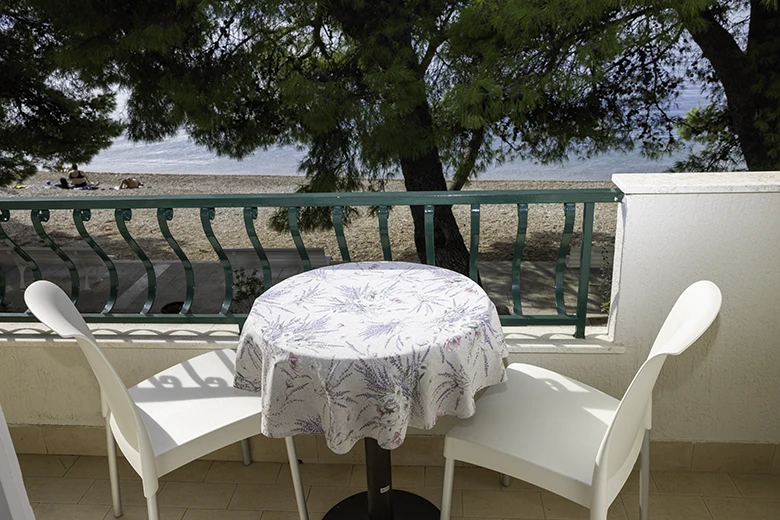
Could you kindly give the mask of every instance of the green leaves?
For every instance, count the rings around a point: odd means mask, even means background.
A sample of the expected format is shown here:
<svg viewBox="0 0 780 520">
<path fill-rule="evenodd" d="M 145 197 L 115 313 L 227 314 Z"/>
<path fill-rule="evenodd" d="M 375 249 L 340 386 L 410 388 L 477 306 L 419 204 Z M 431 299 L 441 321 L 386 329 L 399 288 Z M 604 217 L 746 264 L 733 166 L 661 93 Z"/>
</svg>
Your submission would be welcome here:
<svg viewBox="0 0 780 520">
<path fill-rule="evenodd" d="M 115 107 L 113 94 L 60 66 L 55 58 L 57 49 L 64 38 L 51 24 L 48 19 L 26 2 L 19 0 L 12 0 L 0 6 L 0 184 L 15 183 L 34 173 L 39 165 L 57 167 L 64 163 L 85 162 L 110 145 L 112 140 L 121 133 L 122 126 L 111 120 L 110 116 Z"/>
</svg>

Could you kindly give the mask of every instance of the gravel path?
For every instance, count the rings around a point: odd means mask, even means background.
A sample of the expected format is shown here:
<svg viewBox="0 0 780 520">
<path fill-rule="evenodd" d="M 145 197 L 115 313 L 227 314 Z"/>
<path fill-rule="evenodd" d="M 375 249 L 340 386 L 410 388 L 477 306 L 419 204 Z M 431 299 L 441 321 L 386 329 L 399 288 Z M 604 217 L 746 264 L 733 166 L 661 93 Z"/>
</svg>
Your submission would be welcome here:
<svg viewBox="0 0 780 520">
<path fill-rule="evenodd" d="M 126 174 L 85 172 L 91 182 L 99 182 L 102 189 L 89 191 L 46 188 L 46 181 L 57 182 L 61 174 L 42 172 L 28 179 L 24 189 L 0 188 L 3 197 L 81 197 L 131 195 L 172 195 L 250 193 L 292 193 L 300 185 L 302 178 L 282 176 L 227 176 L 151 174 L 133 175 L 145 184 L 140 189 L 110 190 L 105 188 L 118 186 Z M 514 246 L 517 221 L 516 208 L 511 205 L 483 207 L 480 225 L 480 260 L 510 260 Z M 542 260 L 555 259 L 563 225 L 563 212 L 561 204 L 534 204 L 529 207 L 528 231 L 524 259 Z M 175 210 L 174 219 L 169 224 L 173 233 L 191 260 L 217 260 L 216 255 L 205 237 L 197 210 Z M 154 210 L 134 210 L 128 228 L 151 258 L 175 258 L 160 232 Z M 382 259 L 376 217 L 362 214 L 345 233 L 353 260 Z M 87 224 L 88 231 L 106 251 L 120 258 L 137 258 L 117 232 L 112 211 L 96 210 Z M 396 207 L 390 213 L 391 249 L 395 260 L 415 260 L 412 219 L 408 207 Z M 615 186 L 609 182 L 528 181 L 472 181 L 466 190 L 577 189 Z M 222 247 L 252 247 L 244 229 L 242 211 L 238 209 L 218 210 L 213 226 Z M 59 245 L 86 247 L 77 234 L 69 211 L 52 211 L 50 221 L 43 225 Z M 614 243 L 617 204 L 597 204 L 595 216 L 594 242 L 601 245 Z M 12 211 L 12 219 L 2 227 L 14 240 L 23 245 L 42 246 L 26 214 Z M 264 247 L 294 247 L 291 237 L 272 232 L 266 224 L 274 209 L 260 209 L 256 225 L 258 235 Z M 302 236 L 307 247 L 321 247 L 336 260 L 341 259 L 335 237 L 332 230 L 326 232 L 307 233 Z M 465 238 L 469 236 L 469 207 L 458 206 L 453 208 Z M 388 182 L 387 191 L 403 191 L 402 180 Z M 578 205 L 576 229 L 581 221 L 581 206 Z"/>
</svg>

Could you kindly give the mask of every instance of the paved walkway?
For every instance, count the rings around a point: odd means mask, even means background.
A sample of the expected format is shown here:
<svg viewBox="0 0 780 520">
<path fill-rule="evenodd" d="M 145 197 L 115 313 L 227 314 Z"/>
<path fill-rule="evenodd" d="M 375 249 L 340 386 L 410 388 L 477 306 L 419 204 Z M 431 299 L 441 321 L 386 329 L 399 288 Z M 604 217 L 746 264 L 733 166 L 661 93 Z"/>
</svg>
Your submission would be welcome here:
<svg viewBox="0 0 780 520">
<path fill-rule="evenodd" d="M 523 262 L 521 269 L 521 284 L 523 312 L 530 315 L 555 313 L 554 262 Z M 220 263 L 213 261 L 192 262 L 195 280 L 195 290 L 192 311 L 196 313 L 218 313 L 224 296 L 224 273 Z M 147 296 L 147 276 L 141 261 L 117 260 L 115 264 L 118 271 L 119 289 L 115 312 L 132 313 L 141 311 Z M 509 314 L 512 307 L 511 284 L 511 261 L 497 261 L 480 263 L 480 275 L 483 286 L 496 305 L 500 314 Z M 157 280 L 156 299 L 150 312 L 159 313 L 164 305 L 185 299 L 185 276 L 180 261 L 153 261 Z M 94 313 L 101 311 L 109 295 L 109 278 L 107 270 L 102 266 L 81 270 L 81 292 L 77 308 L 83 312 Z M 22 287 L 34 281 L 31 272 L 26 269 L 24 283 L 19 279 L 19 271 L 15 265 L 0 260 L 6 279 L 6 311 L 21 312 L 25 310 Z M 575 313 L 579 269 L 566 268 L 564 277 L 565 289 L 564 295 L 568 313 Z M 43 277 L 56 283 L 68 292 L 70 288 L 70 274 L 62 264 L 52 263 L 41 266 Z M 601 299 L 598 294 L 599 270 L 591 270 L 588 315 L 601 315 L 600 307 Z M 301 268 L 289 266 L 273 271 L 274 284 L 299 272 Z"/>
</svg>

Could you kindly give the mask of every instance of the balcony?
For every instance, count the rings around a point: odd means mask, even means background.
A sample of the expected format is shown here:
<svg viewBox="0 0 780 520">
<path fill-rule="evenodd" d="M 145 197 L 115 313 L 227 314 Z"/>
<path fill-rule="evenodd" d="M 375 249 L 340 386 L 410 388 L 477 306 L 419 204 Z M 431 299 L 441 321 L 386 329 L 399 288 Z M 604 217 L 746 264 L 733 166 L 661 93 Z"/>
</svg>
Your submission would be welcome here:
<svg viewBox="0 0 780 520">
<path fill-rule="evenodd" d="M 288 465 L 272 462 L 256 462 L 247 468 L 239 462 L 202 459 L 165 476 L 159 496 L 162 518 L 169 520 L 298 520 Z M 775 520 L 780 514 L 778 494 L 780 476 L 756 474 L 713 472 L 715 459 L 693 458 L 694 470 L 654 470 L 652 474 L 650 517 L 677 520 Z M 30 499 L 38 520 L 113 520 L 106 458 L 93 456 L 19 455 Z M 453 518 L 511 518 L 568 520 L 588 517 L 586 510 L 555 495 L 516 480 L 507 488 L 501 487 L 496 473 L 480 468 L 457 467 L 453 503 Z M 302 464 L 302 475 L 307 488 L 307 503 L 311 520 L 319 520 L 328 509 L 343 498 L 365 490 L 365 467 L 360 463 Z M 441 500 L 442 466 L 397 466 L 394 470 L 394 487 L 408 490 L 425 497 L 438 506 Z M 124 520 L 146 519 L 145 501 L 138 478 L 129 466 L 121 465 L 120 470 L 125 508 Z M 610 509 L 609 519 L 638 519 L 638 482 L 634 474 Z M 656 467 L 665 461 L 653 460 Z"/>
<path fill-rule="evenodd" d="M 622 395 L 679 291 L 697 279 L 711 279 L 723 290 L 721 315 L 710 330 L 684 356 L 668 360 L 655 389 L 651 454 L 655 496 L 650 517 L 687 518 L 777 518 L 780 514 L 780 376 L 780 321 L 774 317 L 780 306 L 780 278 L 775 269 L 780 232 L 780 173 L 617 175 L 613 179 L 622 194 L 612 193 L 612 200 L 556 199 L 560 194 L 538 194 L 539 199 L 522 199 L 526 194 L 486 193 L 483 199 L 443 200 L 399 199 L 343 200 L 342 205 L 464 204 L 471 209 L 493 203 L 521 204 L 607 203 L 618 199 L 611 307 L 607 326 L 590 325 L 593 306 L 589 309 L 587 214 L 581 229 L 584 270 L 558 283 L 558 265 L 565 264 L 565 231 L 550 271 L 550 319 L 516 313 L 515 297 L 522 303 L 533 296 L 520 290 L 523 262 L 498 264 L 495 300 L 501 303 L 505 336 L 511 348 L 510 362 L 521 361 L 556 370 L 616 396 Z M 75 510 L 101 518 L 108 513 L 103 436 L 98 389 L 77 348 L 48 334 L 19 311 L 10 311 L 0 326 L 0 400 L 18 453 L 39 518 L 65 518 Z M 154 299 L 144 313 L 103 311 L 109 298 L 95 305 L 91 319 L 108 356 L 128 385 L 206 350 L 234 346 L 241 314 L 231 312 L 230 283 L 223 282 L 217 309 L 176 316 L 159 314 Z M 283 445 L 275 439 L 253 438 L 254 466 L 240 467 L 238 447 L 227 448 L 172 475 L 161 491 L 160 504 L 171 507 L 172 518 L 260 518 L 285 518 L 287 506 L 274 503 L 286 496 L 285 486 Z M 576 518 L 584 514 L 566 502 L 517 482 L 502 490 L 495 475 L 465 467 L 460 469 L 461 489 L 455 500 L 455 516 L 506 518 Z M 340 457 L 329 452 L 320 436 L 305 436 L 297 440 L 313 519 L 351 487 L 360 487 L 362 447 Z M 411 488 L 437 503 L 442 461 L 442 436 L 453 421 L 442 419 L 434 430 L 414 432 L 394 454 L 399 488 Z M 614 508 L 614 518 L 635 517 L 636 491 L 630 481 Z M 275 198 L 264 201 L 270 206 L 302 207 L 312 202 L 297 195 L 282 203 Z M 34 209 L 17 199 L 0 209 L 7 212 Z M 137 278 L 156 280 L 154 265 L 141 267 Z M 198 503 L 210 485 L 221 503 Z M 68 287 L 73 278 L 71 269 L 62 268 L 60 275 Z M 208 517 L 201 508 L 237 511 Z M 517 237 L 523 236 L 520 216 L 512 225 Z M 488 269 L 475 257 L 473 275 Z M 149 300 L 148 283 L 138 302 L 144 307 Z M 221 265 L 224 276 L 233 276 L 230 261 Z M 210 207 L 200 199 L 188 207 Z M 296 251 L 309 247 L 302 239 Z M 339 206 L 323 199 L 323 206 Z M 564 304 L 560 313 L 558 292 Z"/>
</svg>

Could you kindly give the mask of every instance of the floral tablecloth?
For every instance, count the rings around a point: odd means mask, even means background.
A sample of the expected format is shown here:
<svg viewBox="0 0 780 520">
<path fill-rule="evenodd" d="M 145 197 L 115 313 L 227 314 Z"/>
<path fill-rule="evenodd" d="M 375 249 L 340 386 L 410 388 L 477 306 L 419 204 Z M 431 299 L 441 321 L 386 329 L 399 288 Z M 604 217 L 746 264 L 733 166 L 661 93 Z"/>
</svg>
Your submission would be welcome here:
<svg viewBox="0 0 780 520">
<path fill-rule="evenodd" d="M 402 443 L 408 427 L 430 429 L 444 413 L 466 419 L 476 412 L 474 396 L 481 388 L 506 381 L 503 359 L 508 354 L 496 309 L 484 291 L 469 278 L 449 270 L 426 265 L 398 262 L 357 262 L 330 266 L 299 274 L 272 287 L 256 300 L 240 336 L 234 385 L 238 388 L 262 393 L 262 432 L 269 437 L 284 437 L 297 434 L 324 433 L 330 450 L 345 454 L 360 438 L 374 437 L 382 448 L 393 449 Z"/>
</svg>

